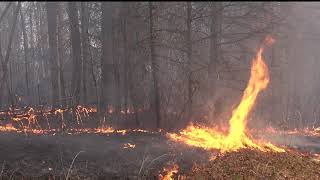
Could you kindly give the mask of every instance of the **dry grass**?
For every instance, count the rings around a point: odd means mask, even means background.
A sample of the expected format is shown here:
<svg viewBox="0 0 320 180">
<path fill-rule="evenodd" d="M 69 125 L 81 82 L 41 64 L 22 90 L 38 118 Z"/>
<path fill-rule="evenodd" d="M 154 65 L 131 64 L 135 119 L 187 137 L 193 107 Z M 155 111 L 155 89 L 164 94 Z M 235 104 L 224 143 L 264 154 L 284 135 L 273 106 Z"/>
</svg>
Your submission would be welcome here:
<svg viewBox="0 0 320 180">
<path fill-rule="evenodd" d="M 189 174 L 187 179 L 195 179 L 199 180 L 204 179 L 281 179 L 320 179 L 320 163 L 314 162 L 310 156 L 304 156 L 298 153 L 293 152 L 283 153 L 271 153 L 273 152 L 266 153 L 258 151 L 252 150 L 244 149 L 237 152 L 232 152 L 219 156 L 208 164 L 202 167 L 194 167 L 193 171 Z"/>
</svg>

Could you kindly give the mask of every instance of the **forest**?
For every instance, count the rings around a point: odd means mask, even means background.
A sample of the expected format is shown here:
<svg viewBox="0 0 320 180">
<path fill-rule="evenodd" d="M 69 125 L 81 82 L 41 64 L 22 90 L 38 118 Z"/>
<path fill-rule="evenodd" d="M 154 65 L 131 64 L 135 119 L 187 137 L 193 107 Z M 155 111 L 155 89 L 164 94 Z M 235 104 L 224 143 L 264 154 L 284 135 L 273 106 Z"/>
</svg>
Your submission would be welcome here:
<svg viewBox="0 0 320 180">
<path fill-rule="evenodd" d="M 100 2 L 88 1 L 74 2 L 13 1 L 0 3 L 0 146 L 6 147 L 0 150 L 0 178 L 11 179 L 196 179 L 262 179 L 281 179 L 286 178 L 319 179 L 320 157 L 320 100 L 319 95 L 320 81 L 318 41 L 320 26 L 317 21 L 320 16 L 320 4 L 303 2 L 242 2 L 214 1 L 192 2 L 128 1 Z M 268 168 L 260 168 L 260 164 L 274 164 Z M 278 162 L 278 158 L 286 159 L 290 163 Z M 300 166 L 309 170 L 299 173 Z M 245 158 L 246 163 L 242 164 L 241 158 Z M 229 170 L 217 168 L 224 166 Z M 239 167 L 245 167 L 240 172 Z M 289 171 L 291 166 L 296 168 Z"/>
</svg>

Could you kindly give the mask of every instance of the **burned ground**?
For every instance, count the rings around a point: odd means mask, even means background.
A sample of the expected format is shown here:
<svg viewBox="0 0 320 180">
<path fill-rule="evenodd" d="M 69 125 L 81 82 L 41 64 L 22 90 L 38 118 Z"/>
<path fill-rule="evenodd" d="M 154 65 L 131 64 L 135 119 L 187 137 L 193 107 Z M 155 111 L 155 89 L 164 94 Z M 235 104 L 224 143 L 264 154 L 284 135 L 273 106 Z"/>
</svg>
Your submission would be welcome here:
<svg viewBox="0 0 320 180">
<path fill-rule="evenodd" d="M 135 133 L 131 133 L 124 135 L 119 134 L 106 136 L 106 135 L 83 134 L 75 135 L 49 135 L 43 136 L 12 133 L 2 133 L 0 136 L 0 155 L 2 171 L 1 172 L 1 177 L 20 177 L 36 179 L 42 179 L 45 177 L 54 176 L 59 179 L 64 179 L 76 154 L 81 152 L 74 161 L 71 174 L 71 178 L 90 179 L 135 179 L 139 178 L 150 179 L 156 179 L 165 164 L 170 161 L 180 161 L 181 169 L 190 169 L 193 162 L 205 161 L 207 157 L 204 151 L 191 149 L 185 146 L 179 146 L 171 145 L 162 134 Z M 136 148 L 124 148 L 126 143 L 134 144 Z"/>
<path fill-rule="evenodd" d="M 163 168 L 167 163 L 174 162 L 179 165 L 179 175 L 188 175 L 195 178 L 195 174 L 190 174 L 192 168 L 194 164 L 202 165 L 207 164 L 209 158 L 218 153 L 212 152 L 207 152 L 198 148 L 192 148 L 182 144 L 169 141 L 163 133 L 130 132 L 124 135 L 120 134 L 83 134 L 71 135 L 67 134 L 45 135 L 35 135 L 19 133 L 1 133 L 0 140 L 1 177 L 7 179 L 14 177 L 17 179 L 42 179 L 52 177 L 56 179 L 65 179 L 70 168 L 69 178 L 74 179 L 157 179 Z M 253 162 L 257 158 L 266 160 L 272 157 L 268 162 L 274 163 L 273 160 L 281 165 L 287 158 L 296 160 L 298 156 L 289 155 L 278 155 L 274 153 L 267 155 L 261 152 L 248 151 L 241 151 L 238 153 L 231 153 L 230 155 L 224 156 L 222 160 L 215 160 L 209 163 L 206 167 L 211 173 L 220 173 L 222 177 L 204 176 L 204 179 L 217 178 L 225 178 L 230 177 L 238 172 L 235 168 L 230 170 L 230 174 L 226 175 L 227 172 L 218 172 L 216 168 L 219 166 L 228 167 L 235 164 L 240 167 L 244 167 L 240 172 L 246 171 L 255 166 Z M 304 148 L 304 151 L 310 151 L 320 153 L 318 146 L 320 141 L 320 137 L 308 137 L 290 136 L 281 140 L 270 137 L 277 144 L 285 143 L 284 139 L 301 139 L 309 146 L 303 147 L 298 141 L 292 141 L 290 145 L 294 147 Z M 288 165 L 298 168 L 298 164 L 302 166 L 304 162 L 311 166 L 309 160 L 305 159 L 298 162 L 293 161 Z M 127 143 L 136 146 L 133 148 L 125 148 Z M 265 175 L 260 173 L 259 176 L 252 176 L 256 178 Z M 308 170 L 309 175 L 313 171 L 312 168 Z M 247 159 L 242 161 L 244 154 Z M 203 175 L 203 171 L 196 173 Z M 241 162 L 246 164 L 249 166 L 244 166 Z M 71 163 L 75 157 L 74 164 Z M 247 174 L 240 174 L 241 177 Z"/>
</svg>

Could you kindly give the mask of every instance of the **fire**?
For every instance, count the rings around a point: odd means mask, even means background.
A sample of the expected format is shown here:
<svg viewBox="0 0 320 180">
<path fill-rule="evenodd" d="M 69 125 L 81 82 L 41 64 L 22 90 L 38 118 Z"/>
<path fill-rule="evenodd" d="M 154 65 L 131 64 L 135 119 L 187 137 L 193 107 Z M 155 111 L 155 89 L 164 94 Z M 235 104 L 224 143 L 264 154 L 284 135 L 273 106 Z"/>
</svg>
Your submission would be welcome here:
<svg viewBox="0 0 320 180">
<path fill-rule="evenodd" d="M 173 133 L 168 135 L 172 140 L 176 141 L 183 142 L 189 145 L 203 148 L 207 150 L 214 149 L 219 149 L 221 152 L 232 151 L 247 147 L 254 148 L 264 151 L 272 150 L 278 152 L 284 152 L 285 150 L 281 148 L 275 146 L 270 143 L 259 142 L 255 142 L 248 137 L 246 130 L 247 118 L 253 107 L 256 101 L 257 97 L 260 92 L 266 88 L 269 82 L 269 77 L 268 68 L 264 61 L 262 56 L 265 46 L 266 45 L 270 45 L 275 41 L 269 35 L 265 40 L 264 45 L 261 46 L 252 62 L 250 78 L 247 86 L 244 92 L 240 103 L 234 111 L 233 111 L 231 119 L 229 121 L 229 130 L 228 134 L 226 134 L 213 128 L 210 128 L 191 125 L 189 126 L 178 135 Z"/>
<path fill-rule="evenodd" d="M 292 130 L 284 130 L 276 129 L 272 127 L 269 127 L 265 129 L 265 133 L 266 132 L 270 134 L 288 135 L 293 135 L 310 136 L 320 136 L 320 127 L 314 128 L 305 128 L 301 130 L 296 129 L 296 128 Z"/>
<path fill-rule="evenodd" d="M 161 180 L 173 180 L 173 177 L 172 176 L 178 172 L 179 166 L 177 164 L 173 164 L 166 168 L 167 167 L 164 167 L 163 172 L 166 172 L 166 175 L 164 176 L 163 177 L 160 173 L 159 178 Z"/>
<path fill-rule="evenodd" d="M 129 143 L 125 143 L 123 148 L 126 149 L 131 148 L 135 148 L 136 145 L 134 144 Z"/>
</svg>

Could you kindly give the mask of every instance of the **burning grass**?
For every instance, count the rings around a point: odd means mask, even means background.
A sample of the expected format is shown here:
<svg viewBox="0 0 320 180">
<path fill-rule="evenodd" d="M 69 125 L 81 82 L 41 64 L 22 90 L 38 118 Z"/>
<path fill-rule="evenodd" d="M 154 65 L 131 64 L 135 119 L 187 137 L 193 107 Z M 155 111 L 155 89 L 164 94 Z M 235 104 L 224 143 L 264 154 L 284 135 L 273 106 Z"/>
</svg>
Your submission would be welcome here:
<svg viewBox="0 0 320 180">
<path fill-rule="evenodd" d="M 229 128 L 228 134 L 216 130 L 212 128 L 204 127 L 196 127 L 192 125 L 189 126 L 179 134 L 168 134 L 168 137 L 175 141 L 183 142 L 189 145 L 203 148 L 207 150 L 214 149 L 218 149 L 223 152 L 239 150 L 239 149 L 248 147 L 251 148 L 258 149 L 262 151 L 267 151 L 284 152 L 285 150 L 279 147 L 277 147 L 268 142 L 260 142 L 252 140 L 247 134 L 247 118 L 249 114 L 252 110 L 256 102 L 257 97 L 262 90 L 266 89 L 270 80 L 269 75 L 268 68 L 265 63 L 262 55 L 264 51 L 265 45 L 270 45 L 275 41 L 269 35 L 265 40 L 264 44 L 260 47 L 252 63 L 251 69 L 251 73 L 249 81 L 247 86 L 244 92 L 240 103 L 234 111 L 233 110 L 232 116 L 229 122 L 230 127 Z"/>
<path fill-rule="evenodd" d="M 256 135 L 260 133 L 256 131 L 250 131 L 247 127 L 247 118 L 254 107 L 258 96 L 267 87 L 270 80 L 269 75 L 268 68 L 264 61 L 262 56 L 265 46 L 273 43 L 275 41 L 270 37 L 266 37 L 265 44 L 260 47 L 252 64 L 250 79 L 239 104 L 232 114 L 229 124 L 230 125 L 228 131 L 222 131 L 211 127 L 191 125 L 178 133 L 167 133 L 167 137 L 172 140 L 196 147 L 201 148 L 207 152 L 212 152 L 213 149 L 218 150 L 222 153 L 209 159 L 213 160 L 208 165 L 196 168 L 188 176 L 189 179 L 257 179 L 263 178 L 274 179 L 320 179 L 320 164 L 313 160 L 308 156 L 293 152 L 274 145 L 264 140 L 259 140 L 252 138 L 251 134 Z M 115 141 L 119 140 L 118 138 L 128 135 L 139 134 L 146 136 L 154 135 L 159 137 L 163 137 L 162 130 L 158 131 L 149 131 L 142 129 L 115 129 L 106 125 L 105 120 L 98 122 L 93 114 L 97 114 L 97 109 L 92 107 L 79 106 L 72 108 L 57 109 L 47 108 L 17 108 L 0 112 L 0 119 L 4 120 L 0 125 L 0 132 L 12 132 L 36 134 L 50 134 L 55 135 L 60 132 L 74 135 L 102 134 L 107 136 L 112 135 L 119 136 Z M 302 132 L 296 131 L 281 131 L 271 128 L 267 128 L 265 132 L 283 134 L 300 134 L 308 136 L 319 136 L 320 128 L 306 129 Z M 129 152 L 134 152 L 138 149 L 141 149 L 141 144 L 130 142 L 121 143 L 117 142 L 117 149 L 104 157 L 112 157 L 119 149 Z M 177 164 L 171 164 L 170 167 L 163 168 L 164 174 L 158 177 L 161 179 L 172 179 L 182 168 Z M 76 159 L 79 154 L 84 151 L 80 150 L 74 158 L 66 175 L 67 180 Z M 115 112 L 112 107 L 108 107 L 105 113 L 110 115 Z M 126 116 L 135 112 L 129 110 L 118 113 Z M 138 175 L 140 176 L 146 160 L 143 158 Z M 46 171 L 57 170 L 51 165 L 44 167 Z M 87 128 L 90 123 L 92 119 L 95 125 L 100 124 L 96 127 Z M 65 173 L 64 166 L 62 166 L 62 170 L 58 176 Z M 154 158 L 147 167 L 159 158 Z M 102 157 L 95 157 L 93 162 Z M 135 172 L 131 177 L 137 177 Z M 121 154 L 116 161 L 122 158 Z M 96 155 L 96 150 L 91 153 Z M 96 149 L 96 144 L 92 145 Z M 186 176 L 178 176 L 181 178 Z"/>
<path fill-rule="evenodd" d="M 228 152 L 217 157 L 206 165 L 202 166 L 194 167 L 193 171 L 188 175 L 187 179 L 257 179 L 320 179 L 320 163 L 313 160 L 311 156 L 305 156 L 301 154 L 293 152 L 280 153 L 270 152 L 263 152 L 255 150 L 247 149 L 241 149 L 241 150 L 232 152 Z"/>
</svg>

